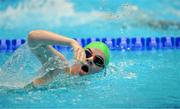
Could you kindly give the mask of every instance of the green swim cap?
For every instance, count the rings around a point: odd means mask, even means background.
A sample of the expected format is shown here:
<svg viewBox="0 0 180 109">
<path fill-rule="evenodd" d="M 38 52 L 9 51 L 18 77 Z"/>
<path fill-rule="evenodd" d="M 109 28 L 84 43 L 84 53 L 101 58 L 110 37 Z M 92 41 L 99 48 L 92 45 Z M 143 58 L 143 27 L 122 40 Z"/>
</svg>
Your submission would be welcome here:
<svg viewBox="0 0 180 109">
<path fill-rule="evenodd" d="M 91 42 L 91 43 L 85 46 L 84 48 L 93 48 L 100 49 L 104 54 L 106 59 L 105 60 L 105 65 L 108 65 L 109 64 L 110 56 L 110 52 L 108 46 L 102 42 Z"/>
</svg>

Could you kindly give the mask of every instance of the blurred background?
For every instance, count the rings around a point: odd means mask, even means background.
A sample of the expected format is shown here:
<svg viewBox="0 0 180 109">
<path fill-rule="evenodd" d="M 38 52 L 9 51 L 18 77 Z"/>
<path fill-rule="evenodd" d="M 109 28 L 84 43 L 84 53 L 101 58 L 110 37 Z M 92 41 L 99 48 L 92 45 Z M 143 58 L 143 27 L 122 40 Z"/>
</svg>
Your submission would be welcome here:
<svg viewBox="0 0 180 109">
<path fill-rule="evenodd" d="M 70 37 L 121 37 L 137 37 L 144 36 L 142 37 L 152 36 L 150 37 L 167 35 L 172 36 L 176 36 L 180 35 L 180 0 L 142 0 L 85 0 L 87 1 L 79 0 L 0 0 L 0 39 L 26 38 L 29 32 L 35 29 L 42 29 L 52 31 Z"/>
</svg>

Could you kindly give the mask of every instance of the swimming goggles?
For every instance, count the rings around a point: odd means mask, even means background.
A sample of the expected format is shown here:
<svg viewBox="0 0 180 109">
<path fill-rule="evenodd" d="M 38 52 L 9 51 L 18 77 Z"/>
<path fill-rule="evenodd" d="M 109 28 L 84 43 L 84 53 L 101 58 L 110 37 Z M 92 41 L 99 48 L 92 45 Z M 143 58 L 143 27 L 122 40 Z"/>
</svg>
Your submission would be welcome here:
<svg viewBox="0 0 180 109">
<path fill-rule="evenodd" d="M 104 67 L 104 60 L 101 56 L 97 55 L 94 56 L 93 55 L 93 51 L 92 53 L 91 49 L 87 48 L 88 49 L 85 49 L 86 58 L 89 58 L 93 56 L 93 62 L 95 62 L 93 63 L 99 67 Z M 84 72 L 88 72 L 89 71 L 89 67 L 87 65 L 83 65 L 81 68 Z"/>
<path fill-rule="evenodd" d="M 97 55 L 94 56 L 93 55 L 93 51 L 92 53 L 91 49 L 88 48 L 85 50 L 86 58 L 90 58 L 91 57 L 93 56 L 93 62 L 94 62 L 94 64 L 100 67 L 104 67 L 104 60 L 101 56 Z"/>
</svg>

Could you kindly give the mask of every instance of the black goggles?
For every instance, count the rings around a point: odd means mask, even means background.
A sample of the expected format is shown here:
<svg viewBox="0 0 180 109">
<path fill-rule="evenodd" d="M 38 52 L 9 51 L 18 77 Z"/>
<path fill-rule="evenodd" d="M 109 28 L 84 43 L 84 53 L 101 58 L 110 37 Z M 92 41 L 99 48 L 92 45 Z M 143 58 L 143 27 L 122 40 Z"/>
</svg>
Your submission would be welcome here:
<svg viewBox="0 0 180 109">
<path fill-rule="evenodd" d="M 104 60 L 101 56 L 97 55 L 94 56 L 92 54 L 94 53 L 90 50 L 92 49 L 86 48 L 88 49 L 85 49 L 86 58 L 89 58 L 93 56 L 93 59 L 94 64 L 98 66 L 99 67 L 104 67 Z"/>
</svg>

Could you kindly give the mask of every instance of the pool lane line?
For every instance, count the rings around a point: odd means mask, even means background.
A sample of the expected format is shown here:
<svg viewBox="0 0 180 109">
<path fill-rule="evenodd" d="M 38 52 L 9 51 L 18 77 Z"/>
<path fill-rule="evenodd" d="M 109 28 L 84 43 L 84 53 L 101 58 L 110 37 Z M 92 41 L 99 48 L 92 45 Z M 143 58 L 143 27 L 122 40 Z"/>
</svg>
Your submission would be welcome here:
<svg viewBox="0 0 180 109">
<path fill-rule="evenodd" d="M 107 44 L 111 50 L 129 51 L 146 50 L 155 50 L 164 49 L 162 50 L 171 49 L 180 49 L 180 37 L 146 37 L 148 38 L 138 37 L 128 38 L 124 37 L 121 37 L 117 38 L 73 38 L 80 43 L 83 47 L 93 41 L 101 41 Z M 27 41 L 24 39 L 0 39 L 0 52 L 13 52 L 19 47 L 25 43 Z M 57 45 L 53 45 L 54 48 L 58 50 L 69 49 L 71 48 L 69 47 L 68 47 Z"/>
</svg>

